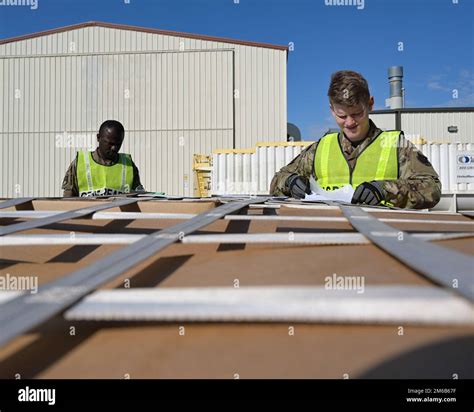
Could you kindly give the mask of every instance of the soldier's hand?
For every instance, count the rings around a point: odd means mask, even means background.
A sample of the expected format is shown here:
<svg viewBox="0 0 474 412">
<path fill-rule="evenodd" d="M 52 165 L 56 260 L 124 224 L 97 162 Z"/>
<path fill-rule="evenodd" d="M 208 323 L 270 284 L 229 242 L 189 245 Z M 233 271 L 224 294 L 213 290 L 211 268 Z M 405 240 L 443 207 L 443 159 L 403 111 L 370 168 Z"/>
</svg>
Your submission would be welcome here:
<svg viewBox="0 0 474 412">
<path fill-rule="evenodd" d="M 355 191 L 351 201 L 352 204 L 356 204 L 379 205 L 385 198 L 385 190 L 384 190 L 381 182 L 377 181 L 373 181 L 371 182 L 365 182 L 358 186 Z"/>
<path fill-rule="evenodd" d="M 305 194 L 309 194 L 311 193 L 308 180 L 305 178 L 296 174 L 293 174 L 287 178 L 287 186 L 289 189 L 290 193 L 293 198 L 300 199 L 305 197 Z"/>
</svg>

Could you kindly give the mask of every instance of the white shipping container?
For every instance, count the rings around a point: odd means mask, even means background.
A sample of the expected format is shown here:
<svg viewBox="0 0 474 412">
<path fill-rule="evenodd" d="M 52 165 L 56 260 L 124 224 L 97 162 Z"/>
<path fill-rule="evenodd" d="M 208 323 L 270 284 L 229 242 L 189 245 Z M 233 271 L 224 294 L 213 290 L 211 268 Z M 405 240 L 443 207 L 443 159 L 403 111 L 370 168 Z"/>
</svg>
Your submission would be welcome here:
<svg viewBox="0 0 474 412">
<path fill-rule="evenodd" d="M 230 151 L 214 151 L 214 165 L 211 180 L 219 183 L 217 189 L 213 183 L 213 195 L 236 194 L 268 194 L 271 181 L 275 173 L 297 156 L 307 146 L 313 142 L 294 142 L 292 143 L 259 143 L 253 153 L 246 153 L 250 160 L 238 163 L 238 167 L 242 167 L 246 169 L 238 172 L 232 168 L 232 174 L 222 167 L 223 158 L 228 162 L 241 156 L 238 150 Z M 439 144 L 429 143 L 414 145 L 428 158 L 439 175 L 443 194 L 454 193 L 465 193 L 474 192 L 474 183 L 457 183 L 457 151 L 465 151 L 474 150 L 474 144 L 459 143 L 449 144 Z M 245 179 L 251 178 L 250 183 Z M 249 187 L 256 190 L 248 190 Z"/>
</svg>

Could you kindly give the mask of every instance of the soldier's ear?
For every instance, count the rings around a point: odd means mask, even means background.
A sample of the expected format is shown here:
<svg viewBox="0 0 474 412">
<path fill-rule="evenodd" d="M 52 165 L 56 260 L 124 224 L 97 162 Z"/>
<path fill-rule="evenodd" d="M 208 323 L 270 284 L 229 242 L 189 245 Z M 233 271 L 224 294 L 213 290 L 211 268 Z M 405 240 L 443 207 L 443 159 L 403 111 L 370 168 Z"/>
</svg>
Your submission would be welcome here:
<svg viewBox="0 0 474 412">
<path fill-rule="evenodd" d="M 372 111 L 374 104 L 374 98 L 372 95 L 369 99 L 369 107 L 368 105 L 369 111 Z"/>
<path fill-rule="evenodd" d="M 97 135 L 97 141 L 99 141 L 100 137 L 99 133 L 97 133 L 96 137 Z"/>
</svg>

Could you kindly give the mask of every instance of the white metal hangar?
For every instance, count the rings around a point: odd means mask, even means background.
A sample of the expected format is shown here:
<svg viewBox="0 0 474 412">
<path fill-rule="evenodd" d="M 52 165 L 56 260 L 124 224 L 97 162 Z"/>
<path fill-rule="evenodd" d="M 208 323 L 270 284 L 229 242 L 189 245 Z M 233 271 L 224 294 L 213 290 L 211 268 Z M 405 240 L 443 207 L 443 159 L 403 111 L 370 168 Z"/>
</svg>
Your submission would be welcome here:
<svg viewBox="0 0 474 412">
<path fill-rule="evenodd" d="M 31 196 L 60 196 L 63 176 L 76 151 L 95 147 L 97 129 L 104 120 L 115 119 L 124 123 L 126 135 L 122 151 L 131 153 L 140 171 L 142 183 L 148 191 L 162 191 L 170 195 L 193 195 L 192 159 L 193 153 L 210 153 L 217 148 L 239 148 L 252 147 L 259 141 L 287 141 L 287 101 L 286 82 L 287 46 L 281 46 L 191 34 L 96 22 L 89 22 L 0 41 L 0 116 L 1 180 L 0 195 L 4 197 Z"/>
</svg>

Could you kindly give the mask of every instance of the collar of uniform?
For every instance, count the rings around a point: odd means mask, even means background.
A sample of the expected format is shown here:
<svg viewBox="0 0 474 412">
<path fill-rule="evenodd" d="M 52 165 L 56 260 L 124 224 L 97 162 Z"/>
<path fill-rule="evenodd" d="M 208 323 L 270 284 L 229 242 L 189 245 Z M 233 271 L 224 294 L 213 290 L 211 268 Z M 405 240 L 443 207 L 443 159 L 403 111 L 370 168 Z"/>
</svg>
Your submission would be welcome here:
<svg viewBox="0 0 474 412">
<path fill-rule="evenodd" d="M 98 148 L 96 148 L 96 150 L 92 153 L 92 157 L 95 162 L 101 165 L 107 166 L 111 166 L 117 163 L 118 159 L 118 157 L 117 156 L 117 161 L 113 161 L 101 158 L 98 153 Z"/>
<path fill-rule="evenodd" d="M 358 145 L 354 146 L 350 140 L 346 138 L 346 137 L 342 131 L 339 132 L 338 137 L 340 144 L 342 148 L 347 148 L 351 153 L 355 149 L 359 147 L 364 147 L 368 145 L 372 141 L 382 132 L 374 123 L 370 118 L 369 120 L 369 129 L 366 138 L 360 141 Z"/>
</svg>

